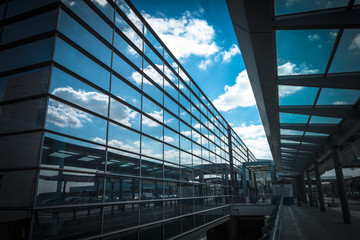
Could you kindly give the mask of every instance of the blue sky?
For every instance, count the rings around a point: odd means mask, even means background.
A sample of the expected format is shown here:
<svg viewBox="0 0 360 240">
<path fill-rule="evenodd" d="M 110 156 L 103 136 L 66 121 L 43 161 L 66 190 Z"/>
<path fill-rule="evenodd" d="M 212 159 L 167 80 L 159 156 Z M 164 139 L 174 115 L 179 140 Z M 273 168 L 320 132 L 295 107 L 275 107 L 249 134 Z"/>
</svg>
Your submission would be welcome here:
<svg viewBox="0 0 360 240">
<path fill-rule="evenodd" d="M 219 0 L 193 0 L 175 1 L 155 0 L 151 1 L 133 0 L 133 3 L 172 52 L 180 61 L 184 67 L 207 96 L 214 104 L 247 145 L 257 158 L 272 159 L 253 95 L 247 76 L 242 58 L 225 1 Z"/>
</svg>

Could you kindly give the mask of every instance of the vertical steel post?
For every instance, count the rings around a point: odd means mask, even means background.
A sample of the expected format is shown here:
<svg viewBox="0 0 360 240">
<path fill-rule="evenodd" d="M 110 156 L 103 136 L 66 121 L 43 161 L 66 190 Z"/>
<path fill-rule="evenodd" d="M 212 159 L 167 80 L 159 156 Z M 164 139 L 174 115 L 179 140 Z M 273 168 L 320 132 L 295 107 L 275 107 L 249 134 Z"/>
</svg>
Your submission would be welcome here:
<svg viewBox="0 0 360 240">
<path fill-rule="evenodd" d="M 315 169 L 315 173 L 317 185 L 318 195 L 319 199 L 320 209 L 321 212 L 325 212 L 325 206 L 323 193 L 322 188 L 320 175 L 319 171 L 319 167 L 317 162 L 314 162 Z"/>
<path fill-rule="evenodd" d="M 313 197 L 312 188 L 310 174 L 308 170 L 306 171 L 307 177 L 307 181 L 309 193 L 309 202 L 311 207 L 313 207 L 314 206 L 313 201 Z"/>
<path fill-rule="evenodd" d="M 344 223 L 351 223 L 351 217 L 347 199 L 345 185 L 343 174 L 339 148 L 338 146 L 333 149 L 333 159 L 336 176 L 337 183 L 341 206 Z"/>
</svg>

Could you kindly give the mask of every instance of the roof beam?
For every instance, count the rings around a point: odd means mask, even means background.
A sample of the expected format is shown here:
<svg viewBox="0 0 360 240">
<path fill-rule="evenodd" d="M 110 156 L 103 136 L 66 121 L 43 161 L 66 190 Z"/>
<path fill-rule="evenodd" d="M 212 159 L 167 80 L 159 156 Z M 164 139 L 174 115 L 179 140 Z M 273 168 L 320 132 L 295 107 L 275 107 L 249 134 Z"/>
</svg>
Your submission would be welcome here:
<svg viewBox="0 0 360 240">
<path fill-rule="evenodd" d="M 298 144 L 286 143 L 282 143 L 281 146 L 284 147 L 295 149 L 308 151 L 315 152 L 319 152 L 321 151 L 321 147 L 317 146 L 302 145 Z"/>
<path fill-rule="evenodd" d="M 337 124 L 325 124 L 327 125 L 321 124 L 313 124 L 310 126 L 306 126 L 306 124 L 297 124 L 288 123 L 284 124 L 280 124 L 280 128 L 283 129 L 295 130 L 300 131 L 304 131 L 318 133 L 336 135 L 340 135 L 340 130 Z"/>
<path fill-rule="evenodd" d="M 278 80 L 278 84 L 281 85 L 299 86 L 308 87 L 317 87 L 328 88 L 351 89 L 355 89 L 360 90 L 360 83 L 359 79 L 360 77 L 360 73 L 352 73 L 350 74 L 339 74 L 333 75 L 329 74 L 329 75 L 325 77 L 321 76 L 302 76 L 280 77 Z"/>
<path fill-rule="evenodd" d="M 318 144 L 329 146 L 330 146 L 330 142 L 328 138 L 328 137 L 311 136 L 307 136 L 303 137 L 302 136 L 286 135 L 280 135 L 281 139 L 289 140 L 294 141 L 304 142 Z"/>
<path fill-rule="evenodd" d="M 360 28 L 360 19 L 359 17 L 360 13 L 360 9 L 354 9 L 350 11 L 346 11 L 344 6 L 344 8 L 331 9 L 302 13 L 288 15 L 284 16 L 277 16 L 273 22 L 273 30 L 304 29 L 341 29 L 356 28 Z"/>
<path fill-rule="evenodd" d="M 359 110 L 356 108 L 351 106 L 337 105 L 333 105 L 335 106 L 330 106 L 322 107 L 324 106 L 314 108 L 310 106 L 280 106 L 279 108 L 279 112 L 288 113 L 311 115 L 325 117 L 337 118 L 354 119 L 359 119 Z"/>
</svg>

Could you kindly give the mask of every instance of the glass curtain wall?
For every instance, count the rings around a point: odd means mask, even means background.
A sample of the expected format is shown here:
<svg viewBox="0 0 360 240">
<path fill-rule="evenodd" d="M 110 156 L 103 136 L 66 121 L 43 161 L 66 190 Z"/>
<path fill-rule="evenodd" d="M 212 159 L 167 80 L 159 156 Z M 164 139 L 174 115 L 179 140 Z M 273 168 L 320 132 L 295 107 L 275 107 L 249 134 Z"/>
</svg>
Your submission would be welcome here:
<svg viewBox="0 0 360 240">
<path fill-rule="evenodd" d="M 233 196 L 234 181 L 239 184 L 241 177 L 231 179 L 232 174 L 237 177 L 242 162 L 257 160 L 191 78 L 173 55 L 130 2 L 121 0 L 114 1 L 46 0 L 28 1 L 14 0 L 0 3 L 0 157 L 0 239 L 76 239 L 80 238 L 127 239 L 167 239 L 200 227 L 229 215 Z"/>
</svg>

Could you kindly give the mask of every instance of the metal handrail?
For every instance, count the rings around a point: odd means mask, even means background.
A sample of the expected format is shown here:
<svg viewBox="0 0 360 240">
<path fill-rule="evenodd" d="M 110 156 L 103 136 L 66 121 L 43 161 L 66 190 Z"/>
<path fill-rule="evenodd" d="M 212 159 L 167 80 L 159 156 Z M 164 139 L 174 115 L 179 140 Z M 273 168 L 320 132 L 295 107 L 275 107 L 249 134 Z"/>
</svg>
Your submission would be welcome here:
<svg viewBox="0 0 360 240">
<path fill-rule="evenodd" d="M 283 202 L 283 197 L 281 197 L 279 206 L 278 207 L 276 217 L 271 233 L 270 238 L 271 240 L 275 240 L 279 239 L 279 235 L 281 228 L 281 213 Z"/>
</svg>

